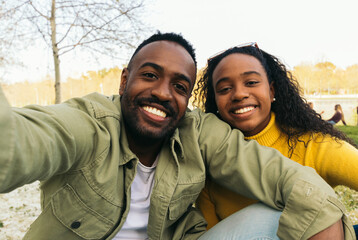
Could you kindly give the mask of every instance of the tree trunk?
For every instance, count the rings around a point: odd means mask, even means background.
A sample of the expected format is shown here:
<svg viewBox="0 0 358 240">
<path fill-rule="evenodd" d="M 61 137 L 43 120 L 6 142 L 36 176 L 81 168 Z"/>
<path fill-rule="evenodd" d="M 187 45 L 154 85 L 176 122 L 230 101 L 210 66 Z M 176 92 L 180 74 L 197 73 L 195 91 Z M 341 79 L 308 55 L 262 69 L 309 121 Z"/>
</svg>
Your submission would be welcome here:
<svg viewBox="0 0 358 240">
<path fill-rule="evenodd" d="M 54 63 L 55 75 L 55 86 L 54 84 L 55 90 L 55 104 L 61 103 L 61 84 L 60 69 L 60 65 L 59 52 L 56 39 L 56 15 L 55 17 L 56 11 L 56 1 L 52 0 L 51 13 L 50 23 L 51 27 L 51 38 L 53 54 Z"/>
</svg>

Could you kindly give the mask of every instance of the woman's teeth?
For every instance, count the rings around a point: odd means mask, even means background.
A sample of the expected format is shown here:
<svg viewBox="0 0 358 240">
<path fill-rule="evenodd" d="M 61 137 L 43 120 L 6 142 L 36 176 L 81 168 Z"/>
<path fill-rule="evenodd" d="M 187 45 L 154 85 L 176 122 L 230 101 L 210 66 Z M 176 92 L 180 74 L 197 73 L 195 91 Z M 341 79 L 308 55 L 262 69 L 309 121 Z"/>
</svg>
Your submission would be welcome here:
<svg viewBox="0 0 358 240">
<path fill-rule="evenodd" d="M 251 106 L 252 107 L 247 107 L 239 109 L 233 112 L 236 114 L 240 114 L 248 112 L 253 110 L 255 108 Z"/>
</svg>

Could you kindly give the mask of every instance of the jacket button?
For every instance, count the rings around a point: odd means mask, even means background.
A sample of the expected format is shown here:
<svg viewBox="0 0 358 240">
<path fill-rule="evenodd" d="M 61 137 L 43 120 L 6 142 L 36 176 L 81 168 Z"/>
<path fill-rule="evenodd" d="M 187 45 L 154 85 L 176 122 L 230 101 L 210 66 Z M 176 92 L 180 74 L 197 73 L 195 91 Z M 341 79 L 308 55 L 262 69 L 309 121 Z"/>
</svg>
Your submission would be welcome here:
<svg viewBox="0 0 358 240">
<path fill-rule="evenodd" d="M 133 168 L 133 164 L 131 160 L 130 162 L 128 162 L 126 166 L 127 166 L 128 169 L 132 169 Z"/>
<path fill-rule="evenodd" d="M 71 224 L 71 228 L 74 229 L 78 229 L 80 227 L 81 223 L 79 221 L 75 221 Z"/>
</svg>

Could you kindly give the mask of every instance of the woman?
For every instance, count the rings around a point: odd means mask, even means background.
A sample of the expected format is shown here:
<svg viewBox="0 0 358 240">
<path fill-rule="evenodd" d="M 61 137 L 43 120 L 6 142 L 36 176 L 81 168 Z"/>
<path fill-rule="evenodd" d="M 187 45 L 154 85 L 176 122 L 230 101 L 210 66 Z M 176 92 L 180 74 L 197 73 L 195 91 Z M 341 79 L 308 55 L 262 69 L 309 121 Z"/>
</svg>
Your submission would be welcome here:
<svg viewBox="0 0 358 240">
<path fill-rule="evenodd" d="M 334 114 L 331 118 L 327 120 L 327 122 L 333 125 L 337 124 L 338 122 L 342 120 L 342 122 L 345 126 L 346 124 L 346 123 L 344 119 L 344 116 L 342 108 L 340 104 L 336 104 L 334 108 L 335 109 L 335 113 Z"/>
<path fill-rule="evenodd" d="M 255 43 L 251 45 L 231 48 L 209 59 L 207 67 L 198 83 L 198 87 L 195 91 L 195 102 L 198 107 L 202 103 L 205 112 L 213 113 L 233 127 L 241 130 L 247 139 L 254 139 L 263 145 L 275 148 L 284 155 L 303 165 L 313 167 L 333 187 L 340 184 L 345 185 L 358 191 L 358 150 L 351 145 L 356 146 L 352 141 L 326 121 L 322 120 L 320 115 L 313 110 L 300 95 L 300 90 L 298 84 L 282 63 L 275 57 L 259 49 Z M 197 205 L 208 222 L 208 229 L 233 213 L 255 202 L 255 201 L 236 194 L 208 180 L 206 187 L 198 198 Z"/>
</svg>

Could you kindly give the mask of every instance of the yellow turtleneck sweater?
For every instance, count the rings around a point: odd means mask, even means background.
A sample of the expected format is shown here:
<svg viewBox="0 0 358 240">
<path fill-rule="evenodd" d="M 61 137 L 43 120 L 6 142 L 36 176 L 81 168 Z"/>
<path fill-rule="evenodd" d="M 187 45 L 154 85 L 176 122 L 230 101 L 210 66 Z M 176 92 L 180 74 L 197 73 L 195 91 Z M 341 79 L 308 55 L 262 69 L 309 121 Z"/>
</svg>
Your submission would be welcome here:
<svg viewBox="0 0 358 240">
<path fill-rule="evenodd" d="M 349 144 L 343 141 L 337 142 L 333 139 L 329 137 L 324 137 L 319 134 L 315 134 L 316 139 L 308 142 L 309 134 L 300 138 L 304 142 L 298 142 L 290 159 L 301 164 L 314 168 L 320 176 L 324 179 L 333 187 L 337 185 L 344 185 L 356 190 L 358 190 L 358 150 Z M 237 194 L 213 182 L 208 179 L 205 186 L 198 199 L 196 205 L 201 211 L 208 222 L 208 230 L 221 220 L 256 201 Z M 245 138 L 249 140 L 253 139 L 262 145 L 274 148 L 281 152 L 284 156 L 289 157 L 289 150 L 287 142 L 287 136 L 279 130 L 278 126 L 275 120 L 275 115 L 271 112 L 271 120 L 264 130 L 254 136 Z"/>
</svg>

